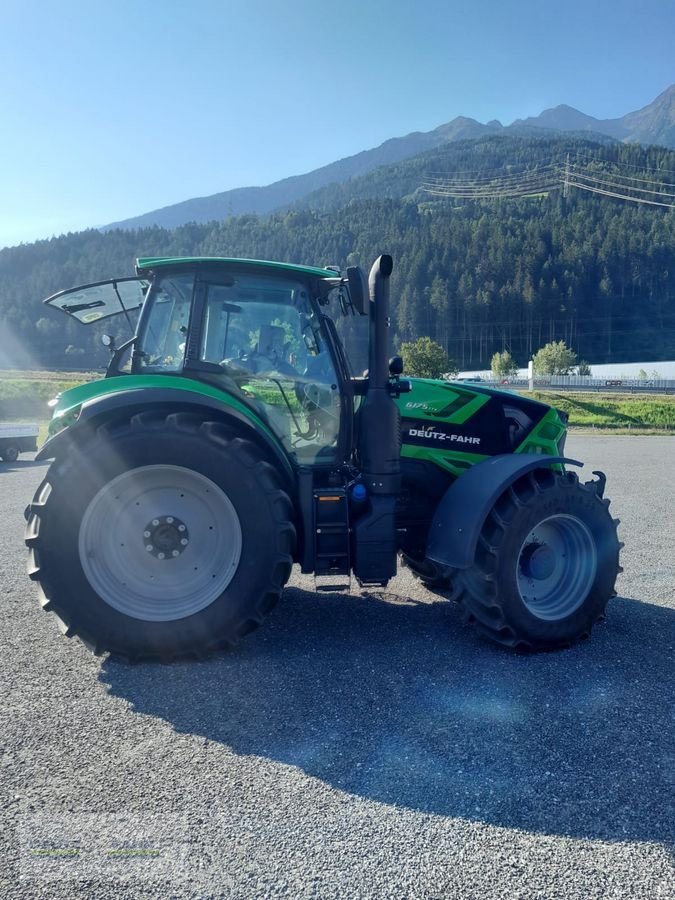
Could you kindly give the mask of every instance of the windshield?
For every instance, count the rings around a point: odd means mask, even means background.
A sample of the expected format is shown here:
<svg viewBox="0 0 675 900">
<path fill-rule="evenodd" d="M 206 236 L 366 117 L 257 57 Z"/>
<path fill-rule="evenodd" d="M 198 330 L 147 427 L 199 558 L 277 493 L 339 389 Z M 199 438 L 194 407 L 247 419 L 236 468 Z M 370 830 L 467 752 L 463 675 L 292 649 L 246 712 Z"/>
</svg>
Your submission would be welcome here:
<svg viewBox="0 0 675 900">
<path fill-rule="evenodd" d="M 196 306 L 195 273 L 162 276 L 155 284 L 139 337 L 143 372 L 179 372 L 185 369 L 220 385 L 252 406 L 284 443 L 288 453 L 300 462 L 331 461 L 336 454 L 342 408 L 336 373 L 322 333 L 321 322 L 312 305 L 306 284 L 275 276 L 226 272 L 206 278 L 198 286 L 203 293 L 200 322 L 190 320 Z M 189 334 L 192 359 L 187 356 Z"/>
</svg>

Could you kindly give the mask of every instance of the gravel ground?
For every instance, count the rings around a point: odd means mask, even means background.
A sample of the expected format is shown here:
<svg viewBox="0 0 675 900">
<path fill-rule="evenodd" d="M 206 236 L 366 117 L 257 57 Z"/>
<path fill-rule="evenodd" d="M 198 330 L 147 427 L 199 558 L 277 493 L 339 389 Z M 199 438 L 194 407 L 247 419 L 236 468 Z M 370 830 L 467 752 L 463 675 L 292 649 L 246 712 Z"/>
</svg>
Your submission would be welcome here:
<svg viewBox="0 0 675 900">
<path fill-rule="evenodd" d="M 126 665 L 92 656 L 79 642 L 66 640 L 39 606 L 25 572 L 22 511 L 45 467 L 28 462 L 0 466 L 0 685 L 1 895 L 8 898 L 205 897 L 672 898 L 675 894 L 675 724 L 673 694 L 675 627 L 675 441 L 671 438 L 573 436 L 567 450 L 592 468 L 604 468 L 625 547 L 618 596 L 591 640 L 564 652 L 526 656 L 501 651 L 460 625 L 457 608 L 420 588 L 404 569 L 385 594 L 313 596 L 311 579 L 295 576 L 269 623 L 234 651 L 200 663 Z"/>
</svg>

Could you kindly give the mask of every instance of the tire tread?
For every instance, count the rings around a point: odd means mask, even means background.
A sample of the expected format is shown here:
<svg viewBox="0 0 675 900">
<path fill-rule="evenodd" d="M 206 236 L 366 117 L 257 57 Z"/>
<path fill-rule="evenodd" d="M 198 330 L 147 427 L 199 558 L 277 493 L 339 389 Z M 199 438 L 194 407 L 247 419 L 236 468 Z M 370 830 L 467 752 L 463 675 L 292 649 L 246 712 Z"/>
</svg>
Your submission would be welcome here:
<svg viewBox="0 0 675 900">
<path fill-rule="evenodd" d="M 504 516 L 505 505 L 513 511 L 517 507 L 526 507 L 531 497 L 559 489 L 567 491 L 586 491 L 595 498 L 599 506 L 606 510 L 610 501 L 599 496 L 593 487 L 595 483 L 582 484 L 574 471 L 560 473 L 547 470 L 535 470 L 517 481 L 503 493 L 488 516 L 481 532 L 475 561 L 468 579 L 463 571 L 458 574 L 458 599 L 463 608 L 465 624 L 472 623 L 481 635 L 505 647 L 529 651 L 551 649 L 572 644 L 589 636 L 590 628 L 581 632 L 573 639 L 552 643 L 541 640 L 533 640 L 518 634 L 508 622 L 500 601 L 494 574 L 500 549 L 507 535 L 510 518 Z M 613 527 L 615 550 L 613 554 L 614 578 L 623 570 L 619 564 L 619 552 L 623 545 L 616 539 L 616 531 L 619 521 L 606 515 Z M 605 599 L 605 604 L 592 624 L 604 619 L 606 603 L 617 594 L 612 587 Z M 548 471 L 553 478 L 538 473 Z"/>
<path fill-rule="evenodd" d="M 106 652 L 129 662 L 148 660 L 168 661 L 188 657 L 204 658 L 224 648 L 235 645 L 241 637 L 257 628 L 276 605 L 291 572 L 296 534 L 293 518 L 293 507 L 289 496 L 284 490 L 276 469 L 266 460 L 253 442 L 243 438 L 226 425 L 219 422 L 205 422 L 199 417 L 183 413 L 174 413 L 164 416 L 145 411 L 126 420 L 98 425 L 94 437 L 106 442 L 126 431 L 152 431 L 166 429 L 202 435 L 222 452 L 236 453 L 249 469 L 255 469 L 256 480 L 269 499 L 277 527 L 276 557 L 269 569 L 269 577 L 251 615 L 251 609 L 223 635 L 209 636 L 199 645 L 183 648 L 178 652 L 153 649 L 138 651 L 97 639 L 59 600 L 66 588 L 57 580 L 53 582 L 40 565 L 40 540 L 41 525 L 50 514 L 49 499 L 55 483 L 62 477 L 64 470 L 63 461 L 58 459 L 53 462 L 29 506 L 24 540 L 29 548 L 28 575 L 38 585 L 39 601 L 43 610 L 53 615 L 61 632 L 67 637 L 77 636 L 96 656 Z"/>
</svg>

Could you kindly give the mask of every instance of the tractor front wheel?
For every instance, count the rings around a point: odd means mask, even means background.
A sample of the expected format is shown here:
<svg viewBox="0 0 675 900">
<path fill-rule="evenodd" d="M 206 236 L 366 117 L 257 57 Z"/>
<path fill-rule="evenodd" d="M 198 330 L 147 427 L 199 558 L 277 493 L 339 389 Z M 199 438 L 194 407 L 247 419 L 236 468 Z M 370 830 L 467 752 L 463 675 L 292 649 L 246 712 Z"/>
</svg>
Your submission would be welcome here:
<svg viewBox="0 0 675 900">
<path fill-rule="evenodd" d="M 29 573 L 42 589 L 44 609 L 55 612 L 68 635 L 76 634 L 96 652 L 109 651 L 130 659 L 150 658 L 169 659 L 187 655 L 202 655 L 234 642 L 257 626 L 277 601 L 290 572 L 295 533 L 291 503 L 275 471 L 253 443 L 235 435 L 224 425 L 180 413 L 160 418 L 147 413 L 122 423 L 101 426 L 88 441 L 70 445 L 68 454 L 54 461 L 30 506 L 26 538 L 30 551 Z"/>
<path fill-rule="evenodd" d="M 551 649 L 568 645 L 589 635 L 594 623 L 603 617 L 608 600 L 613 596 L 616 577 L 620 571 L 617 523 L 609 514 L 609 501 L 599 495 L 593 484 L 581 484 L 574 472 L 559 473 L 543 468 L 521 478 L 501 496 L 490 513 L 481 531 L 474 565 L 466 570 L 459 570 L 455 576 L 461 589 L 460 599 L 468 620 L 474 621 L 481 633 L 503 645 L 528 649 Z"/>
</svg>

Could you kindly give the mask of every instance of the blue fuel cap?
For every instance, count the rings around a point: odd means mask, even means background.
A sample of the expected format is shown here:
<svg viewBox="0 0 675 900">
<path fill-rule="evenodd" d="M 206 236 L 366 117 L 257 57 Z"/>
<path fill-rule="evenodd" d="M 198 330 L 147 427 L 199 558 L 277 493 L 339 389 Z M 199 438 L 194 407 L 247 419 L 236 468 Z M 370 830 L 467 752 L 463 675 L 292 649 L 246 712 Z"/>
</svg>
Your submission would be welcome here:
<svg viewBox="0 0 675 900">
<path fill-rule="evenodd" d="M 352 488 L 352 499 L 355 501 L 360 502 L 366 499 L 367 494 L 367 490 L 364 484 L 360 483 L 356 483 Z"/>
</svg>

